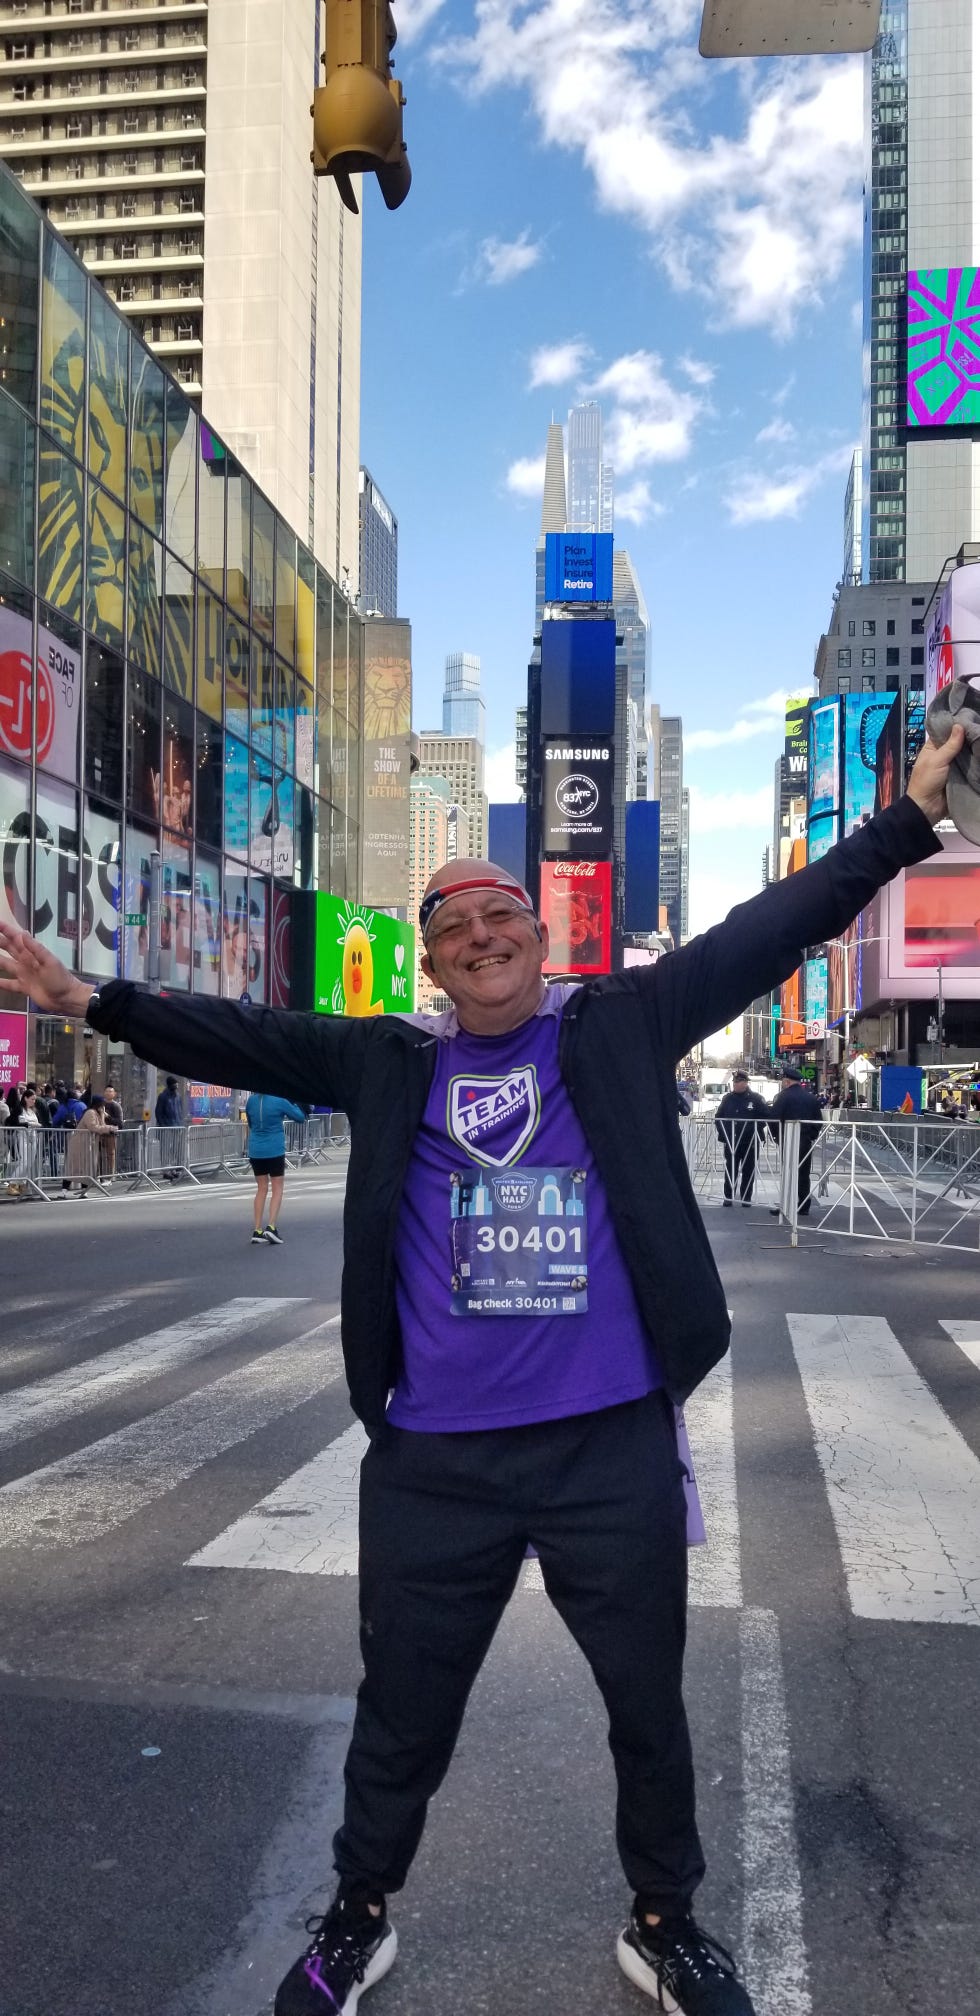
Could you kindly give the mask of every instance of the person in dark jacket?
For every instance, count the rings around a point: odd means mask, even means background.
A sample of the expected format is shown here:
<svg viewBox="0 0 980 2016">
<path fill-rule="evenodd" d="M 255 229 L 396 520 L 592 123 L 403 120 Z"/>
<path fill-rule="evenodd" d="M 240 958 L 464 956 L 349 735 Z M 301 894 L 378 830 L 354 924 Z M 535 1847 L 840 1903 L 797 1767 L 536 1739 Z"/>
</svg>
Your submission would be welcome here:
<svg viewBox="0 0 980 2016">
<path fill-rule="evenodd" d="M 677 1111 L 676 1066 L 692 1047 L 790 976 L 809 945 L 838 936 L 897 871 L 941 850 L 931 825 L 946 815 L 946 775 L 964 740 L 958 727 L 940 750 L 927 741 L 905 795 L 802 872 L 775 884 L 658 964 L 570 986 L 544 987 L 548 934 L 524 888 L 488 861 L 457 861 L 436 872 L 420 907 L 425 972 L 454 1005 L 444 1016 L 309 1017 L 202 997 L 155 997 L 117 980 L 93 996 L 39 941 L 0 923 L 0 990 L 30 994 L 43 1011 L 75 1015 L 154 1062 L 178 1058 L 188 1075 L 333 1106 L 351 1118 L 341 1333 L 353 1404 L 371 1436 L 361 1470 L 359 1590 L 364 1671 L 345 1770 L 345 1812 L 333 1844 L 339 1889 L 276 1995 L 275 2016 L 318 2016 L 356 2001 L 394 1962 L 397 1943 L 385 1900 L 406 1883 L 431 1799 L 448 1769 L 470 1690 L 533 1543 L 548 1592 L 590 1663 L 604 1696 L 617 1781 L 617 1848 L 635 1899 L 616 1951 L 622 1970 L 652 1998 L 689 2016 L 753 2016 L 732 1959 L 696 1925 L 691 1904 L 704 1867 L 695 1820 L 693 1766 L 681 1687 L 686 1605 L 686 1504 L 673 1413 L 729 1347 L 728 1307 L 687 1170 Z"/>
<path fill-rule="evenodd" d="M 179 1128 L 183 1126 L 183 1111 L 176 1076 L 168 1075 L 166 1080 L 164 1089 L 159 1092 L 155 1103 L 154 1118 L 156 1126 L 168 1128 Z M 173 1183 L 179 1182 L 181 1172 L 179 1167 L 174 1166 L 162 1169 L 163 1176 Z"/>
<path fill-rule="evenodd" d="M 811 1164 L 813 1151 L 820 1134 L 823 1117 L 819 1099 L 796 1068 L 788 1065 L 783 1069 L 781 1090 L 774 1100 L 771 1108 L 773 1133 L 778 1135 L 784 1122 L 800 1121 L 800 1143 L 797 1194 L 799 1218 L 809 1216 L 811 1201 Z M 773 1207 L 771 1215 L 779 1216 L 779 1207 Z"/>
<path fill-rule="evenodd" d="M 743 1069 L 733 1071 L 733 1088 L 723 1096 L 716 1111 L 715 1130 L 722 1143 L 725 1160 L 724 1205 L 731 1209 L 736 1192 L 744 1208 L 750 1208 L 755 1178 L 759 1123 L 769 1120 L 769 1109 L 765 1101 L 750 1089 L 748 1075 Z"/>
</svg>

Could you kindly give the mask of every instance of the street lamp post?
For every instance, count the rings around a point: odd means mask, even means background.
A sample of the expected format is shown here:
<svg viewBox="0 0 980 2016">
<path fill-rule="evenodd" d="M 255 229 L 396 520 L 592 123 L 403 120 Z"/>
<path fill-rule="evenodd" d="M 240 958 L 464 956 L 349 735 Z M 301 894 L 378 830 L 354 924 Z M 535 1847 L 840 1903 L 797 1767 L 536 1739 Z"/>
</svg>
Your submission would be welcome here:
<svg viewBox="0 0 980 2016">
<path fill-rule="evenodd" d="M 938 992 L 938 1019 L 937 1034 L 940 1065 L 944 1060 L 944 1008 L 943 985 L 943 969 L 941 963 L 937 963 Z"/>
</svg>

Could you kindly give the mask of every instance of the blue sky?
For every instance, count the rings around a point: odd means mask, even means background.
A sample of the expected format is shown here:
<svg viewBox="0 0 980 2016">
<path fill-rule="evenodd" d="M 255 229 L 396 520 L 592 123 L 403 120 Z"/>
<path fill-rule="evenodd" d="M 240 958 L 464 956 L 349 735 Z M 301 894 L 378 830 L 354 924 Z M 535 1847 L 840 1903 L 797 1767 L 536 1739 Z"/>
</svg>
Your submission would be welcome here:
<svg viewBox="0 0 980 2016">
<path fill-rule="evenodd" d="M 692 788 L 692 928 L 700 929 L 759 886 L 761 852 L 771 831 L 773 762 L 781 746 L 781 696 L 809 689 L 814 652 L 842 566 L 844 486 L 860 420 L 862 71 L 858 60 L 705 64 L 696 53 L 700 0 L 394 0 L 413 187 L 404 208 L 390 215 L 365 179 L 362 457 L 400 518 L 400 612 L 412 620 L 416 727 L 439 726 L 444 654 L 464 648 L 482 657 L 492 795 L 514 795 L 509 751 L 531 642 L 541 470 L 547 424 L 583 395 L 601 399 L 617 485 L 616 539 L 631 551 L 653 621 L 649 696 L 685 720 L 685 780 Z"/>
</svg>

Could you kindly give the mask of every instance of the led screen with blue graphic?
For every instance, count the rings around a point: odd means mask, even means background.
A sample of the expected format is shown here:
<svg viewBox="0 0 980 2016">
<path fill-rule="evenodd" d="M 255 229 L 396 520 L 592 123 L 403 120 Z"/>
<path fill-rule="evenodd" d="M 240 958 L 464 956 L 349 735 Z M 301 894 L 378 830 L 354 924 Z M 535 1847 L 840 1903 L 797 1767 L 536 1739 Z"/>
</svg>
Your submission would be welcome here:
<svg viewBox="0 0 980 2016">
<path fill-rule="evenodd" d="M 615 726 L 615 689 L 616 633 L 615 620 L 544 620 L 541 635 L 540 700 L 540 725 L 543 736 L 612 737 Z"/>
<path fill-rule="evenodd" d="M 552 603 L 611 602 L 613 593 L 613 534 L 583 532 L 547 533 L 545 543 L 545 600 Z"/>
</svg>

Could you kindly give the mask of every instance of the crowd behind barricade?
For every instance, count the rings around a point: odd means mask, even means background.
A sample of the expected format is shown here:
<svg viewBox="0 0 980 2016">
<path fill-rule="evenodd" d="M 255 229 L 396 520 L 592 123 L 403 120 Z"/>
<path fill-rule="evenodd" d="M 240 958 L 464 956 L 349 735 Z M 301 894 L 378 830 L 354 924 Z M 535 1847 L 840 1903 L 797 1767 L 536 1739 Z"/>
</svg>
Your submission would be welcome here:
<svg viewBox="0 0 980 2016">
<path fill-rule="evenodd" d="M 169 1075 L 156 1098 L 152 1122 L 126 1117 L 116 1086 L 108 1081 L 101 1091 L 77 1083 L 24 1081 L 0 1086 L 0 1197 L 47 1196 L 76 1201 L 97 1191 L 111 1192 L 116 1178 L 130 1185 L 143 1181 L 159 1186 L 218 1172 L 246 1174 L 249 1166 L 244 1098 L 238 1118 L 194 1123 L 186 1118 L 177 1078 Z M 346 1143 L 346 1116 L 321 1110 L 304 1119 L 296 1109 L 300 1124 L 290 1123 L 286 1157 L 291 1167 L 318 1160 L 328 1151 Z"/>
</svg>

